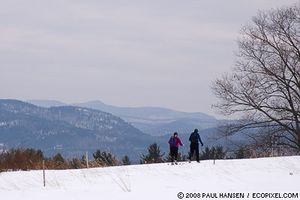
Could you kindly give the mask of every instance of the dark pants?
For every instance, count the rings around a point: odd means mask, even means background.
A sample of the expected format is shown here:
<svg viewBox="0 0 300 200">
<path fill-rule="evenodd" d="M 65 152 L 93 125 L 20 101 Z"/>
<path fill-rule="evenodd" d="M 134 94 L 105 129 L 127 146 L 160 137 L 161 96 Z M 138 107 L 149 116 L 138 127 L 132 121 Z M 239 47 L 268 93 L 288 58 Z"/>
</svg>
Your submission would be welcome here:
<svg viewBox="0 0 300 200">
<path fill-rule="evenodd" d="M 190 149 L 189 160 L 191 160 L 194 154 L 195 152 L 196 154 L 196 159 L 198 163 L 199 161 L 199 143 L 191 143 L 190 145 Z"/>
<path fill-rule="evenodd" d="M 178 147 L 170 147 L 170 151 L 171 161 L 174 162 L 174 160 L 177 160 L 178 154 Z"/>
</svg>

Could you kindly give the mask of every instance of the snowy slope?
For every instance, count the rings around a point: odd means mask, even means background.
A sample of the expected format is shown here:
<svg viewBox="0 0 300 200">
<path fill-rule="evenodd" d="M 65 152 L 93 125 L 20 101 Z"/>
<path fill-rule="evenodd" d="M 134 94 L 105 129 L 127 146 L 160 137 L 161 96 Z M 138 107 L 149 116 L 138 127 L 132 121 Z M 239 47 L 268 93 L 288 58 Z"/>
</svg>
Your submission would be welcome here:
<svg viewBox="0 0 300 200">
<path fill-rule="evenodd" d="M 92 169 L 70 170 L 52 170 L 46 171 L 46 188 L 43 187 L 42 175 L 42 171 L 16 172 L 12 172 L 0 173 L 0 189 L 1 199 L 10 200 L 46 200 L 71 199 L 78 200 L 85 199 L 90 200 L 95 199 L 114 200 L 151 199 L 177 199 L 177 192 L 189 193 L 193 192 L 206 193 L 216 193 L 227 192 L 253 193 L 260 192 L 276 192 L 285 193 L 287 192 L 300 193 L 300 156 L 292 157 L 265 158 L 255 159 L 233 160 L 216 160 L 215 166 L 211 160 L 198 162 L 185 163 L 175 166 L 163 164 L 138 165 L 114 167 Z"/>
</svg>

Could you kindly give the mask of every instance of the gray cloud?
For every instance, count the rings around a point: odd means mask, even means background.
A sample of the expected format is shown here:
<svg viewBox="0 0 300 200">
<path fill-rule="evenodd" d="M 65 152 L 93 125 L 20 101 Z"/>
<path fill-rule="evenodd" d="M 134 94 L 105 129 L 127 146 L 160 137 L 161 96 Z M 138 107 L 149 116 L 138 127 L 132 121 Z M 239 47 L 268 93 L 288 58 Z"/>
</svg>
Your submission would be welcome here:
<svg viewBox="0 0 300 200">
<path fill-rule="evenodd" d="M 112 104 L 127 106 L 150 105 L 163 106 L 186 111 L 199 111 L 214 114 L 209 105 L 216 100 L 210 89 L 210 84 L 216 78 L 233 67 L 235 56 L 236 42 L 241 26 L 251 21 L 251 17 L 256 15 L 259 9 L 263 10 L 291 4 L 298 2 L 297 0 L 231 0 L 225 1 L 221 0 L 207 1 L 193 0 L 185 1 L 179 0 L 149 1 L 137 0 L 127 1 L 115 0 L 107 1 L 89 0 L 85 1 L 73 0 L 54 0 L 50 1 L 42 0 L 12 0 L 10 1 L 1 1 L 0 22 L 0 98 L 11 98 L 26 99 L 39 98 L 56 99 L 68 102 L 75 102 L 99 99 Z"/>
</svg>

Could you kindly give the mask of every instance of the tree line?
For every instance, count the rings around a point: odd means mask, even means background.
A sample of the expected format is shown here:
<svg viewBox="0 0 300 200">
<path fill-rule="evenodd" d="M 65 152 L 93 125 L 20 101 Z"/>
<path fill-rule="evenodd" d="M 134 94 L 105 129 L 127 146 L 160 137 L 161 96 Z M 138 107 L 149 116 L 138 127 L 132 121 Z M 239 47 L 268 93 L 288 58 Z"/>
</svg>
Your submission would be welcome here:
<svg viewBox="0 0 300 200">
<path fill-rule="evenodd" d="M 12 149 L 5 151 L 0 152 L 0 172 L 6 171 L 25 170 L 40 170 L 44 168 L 47 169 L 78 169 L 87 167 L 87 161 L 85 156 L 78 158 L 66 159 L 59 153 L 51 157 L 46 157 L 41 150 L 37 150 L 30 148 L 25 149 Z M 93 160 L 88 161 L 88 167 L 99 167 L 121 165 L 127 165 L 132 164 L 128 156 L 124 156 L 120 162 L 112 153 L 98 150 L 93 154 Z M 42 165 L 44 161 L 44 166 Z"/>
<path fill-rule="evenodd" d="M 119 159 L 116 156 L 109 152 L 98 150 L 95 151 L 91 160 L 88 161 L 88 167 L 86 157 L 66 159 L 59 153 L 49 157 L 46 157 L 41 150 L 36 150 L 31 148 L 23 149 L 19 149 L 12 149 L 0 152 L 0 172 L 6 171 L 27 170 L 40 170 L 44 168 L 47 169 L 78 169 L 90 167 L 91 168 L 112 166 L 129 165 L 133 163 L 128 156 L 126 154 L 123 158 Z M 147 149 L 147 153 L 142 155 L 140 158 L 139 164 L 162 163 L 166 162 L 170 162 L 170 155 L 161 152 L 159 145 L 153 142 Z M 247 153 L 246 150 L 244 152 L 240 150 L 236 153 L 234 157 L 226 157 L 226 152 L 221 146 L 214 147 L 206 147 L 200 154 L 200 160 L 213 159 L 240 158 L 251 157 L 251 154 Z M 183 154 L 179 153 L 178 161 L 186 161 L 188 156 Z"/>
</svg>

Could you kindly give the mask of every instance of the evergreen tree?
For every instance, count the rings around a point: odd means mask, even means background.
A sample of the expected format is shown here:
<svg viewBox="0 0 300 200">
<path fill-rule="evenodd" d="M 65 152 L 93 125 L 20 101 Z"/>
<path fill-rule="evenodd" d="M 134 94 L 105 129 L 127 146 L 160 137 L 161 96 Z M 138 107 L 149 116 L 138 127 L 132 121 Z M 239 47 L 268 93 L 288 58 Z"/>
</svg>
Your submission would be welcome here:
<svg viewBox="0 0 300 200">
<path fill-rule="evenodd" d="M 64 163 L 65 161 L 63 157 L 60 153 L 58 153 L 53 157 L 53 161 L 59 163 Z"/>
<path fill-rule="evenodd" d="M 240 147 L 237 151 L 233 152 L 235 153 L 235 158 L 239 159 L 246 158 L 250 158 L 251 156 L 251 152 L 245 147 Z"/>
<path fill-rule="evenodd" d="M 125 165 L 131 165 L 131 162 L 128 156 L 126 155 L 125 155 L 122 160 L 122 164 Z"/>
<path fill-rule="evenodd" d="M 70 167 L 73 169 L 79 169 L 84 168 L 86 167 L 85 163 L 86 165 L 85 161 L 81 160 L 83 159 L 73 158 L 69 163 Z"/>
<path fill-rule="evenodd" d="M 201 160 L 214 159 L 224 159 L 226 155 L 226 151 L 225 153 L 222 146 L 218 146 L 216 147 L 210 147 L 212 148 L 206 147 L 205 149 L 202 153 L 202 155 L 200 157 Z"/>
<path fill-rule="evenodd" d="M 148 154 L 146 155 L 142 155 L 141 159 L 141 163 L 159 163 L 163 162 L 163 158 L 164 154 L 165 153 L 161 154 L 160 147 L 155 143 L 151 144 L 148 148 Z"/>
<path fill-rule="evenodd" d="M 66 164 L 65 160 L 61 154 L 59 153 L 57 153 L 52 159 L 53 165 L 55 166 L 52 166 L 56 169 L 65 169 L 67 164 Z"/>
<path fill-rule="evenodd" d="M 102 166 L 114 166 L 118 164 L 118 162 L 114 155 L 111 154 L 111 153 L 103 151 L 102 153 L 100 150 L 97 150 L 93 155 L 93 156 L 97 163 L 101 165 Z"/>
</svg>

